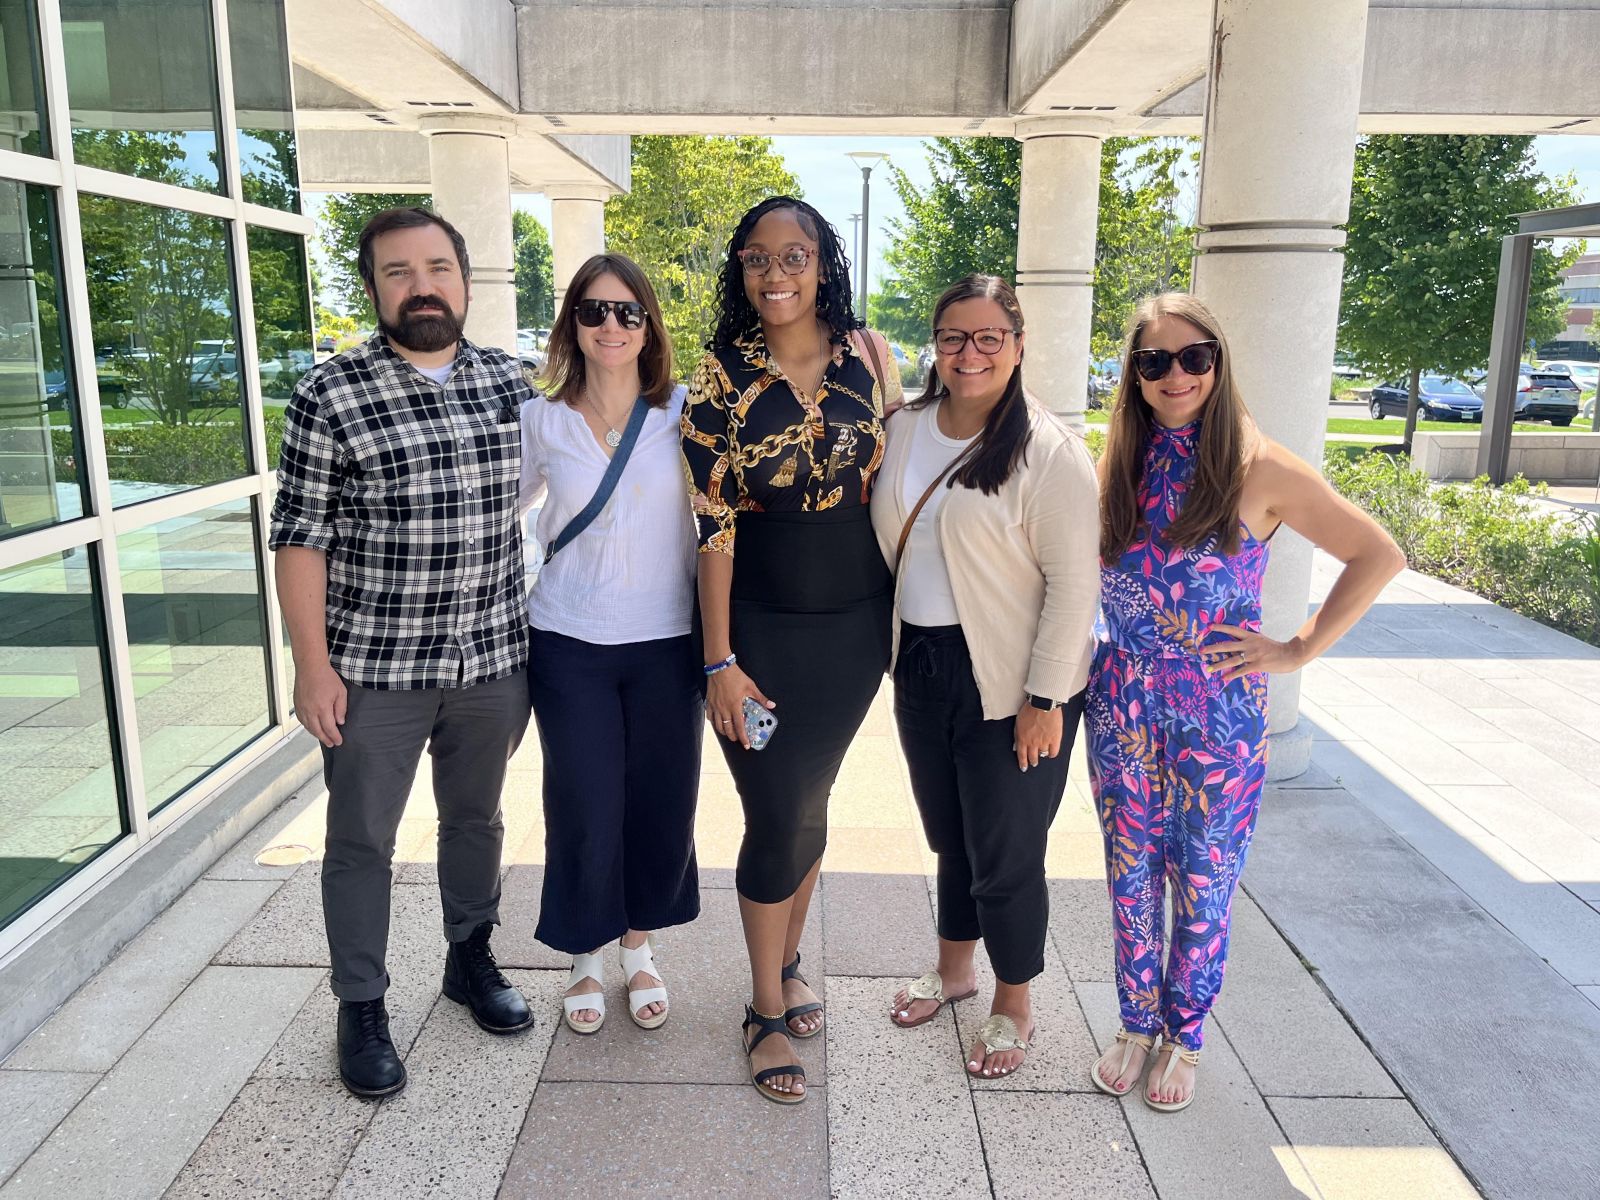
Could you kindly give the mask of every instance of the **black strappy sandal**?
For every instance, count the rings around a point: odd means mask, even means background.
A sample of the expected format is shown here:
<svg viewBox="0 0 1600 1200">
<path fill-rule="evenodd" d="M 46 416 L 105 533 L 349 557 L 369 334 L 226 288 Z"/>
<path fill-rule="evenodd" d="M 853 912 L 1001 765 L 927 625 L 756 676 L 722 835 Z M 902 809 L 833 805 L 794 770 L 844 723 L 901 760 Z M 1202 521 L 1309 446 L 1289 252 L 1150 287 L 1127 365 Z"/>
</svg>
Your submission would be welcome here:
<svg viewBox="0 0 1600 1200">
<path fill-rule="evenodd" d="M 760 1094 L 776 1103 L 791 1105 L 804 1102 L 806 1093 L 783 1092 L 770 1085 L 769 1080 L 782 1075 L 792 1076 L 803 1081 L 805 1077 L 804 1069 L 799 1063 L 752 1071 L 752 1081 Z M 741 1028 L 741 1037 L 753 1025 L 760 1031 L 744 1045 L 747 1059 L 766 1037 L 775 1034 L 788 1036 L 789 1032 L 784 1015 L 767 1015 L 756 1012 L 751 1006 L 746 1005 L 746 1017 Z"/>
<path fill-rule="evenodd" d="M 794 1006 L 785 1010 L 782 1017 L 786 1024 L 798 1017 L 825 1010 L 821 1001 Z M 801 957 L 798 950 L 794 961 L 783 968 L 781 976 L 782 981 L 794 979 L 809 987 L 809 983 L 798 973 Z M 798 1032 L 790 1028 L 786 1030 L 789 1036 L 802 1039 L 813 1037 L 822 1031 L 824 1024 L 820 1024 L 808 1032 Z"/>
</svg>

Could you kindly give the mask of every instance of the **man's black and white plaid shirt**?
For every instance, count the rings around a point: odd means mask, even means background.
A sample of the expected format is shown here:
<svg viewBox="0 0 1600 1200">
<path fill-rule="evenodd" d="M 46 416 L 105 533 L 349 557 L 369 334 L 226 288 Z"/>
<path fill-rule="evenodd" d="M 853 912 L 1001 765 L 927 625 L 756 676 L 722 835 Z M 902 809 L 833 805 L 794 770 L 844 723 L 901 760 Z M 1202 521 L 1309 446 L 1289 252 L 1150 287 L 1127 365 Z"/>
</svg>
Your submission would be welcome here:
<svg viewBox="0 0 1600 1200">
<path fill-rule="evenodd" d="M 327 635 L 332 666 L 348 682 L 381 690 L 464 686 L 496 679 L 525 666 L 528 646 L 524 570 L 518 500 L 521 404 L 529 394 L 516 361 L 501 351 L 460 342 L 453 370 L 444 386 L 430 382 L 395 352 L 381 335 L 318 366 L 301 380 L 287 409 L 269 545 L 308 547 L 327 551 Z"/>
</svg>

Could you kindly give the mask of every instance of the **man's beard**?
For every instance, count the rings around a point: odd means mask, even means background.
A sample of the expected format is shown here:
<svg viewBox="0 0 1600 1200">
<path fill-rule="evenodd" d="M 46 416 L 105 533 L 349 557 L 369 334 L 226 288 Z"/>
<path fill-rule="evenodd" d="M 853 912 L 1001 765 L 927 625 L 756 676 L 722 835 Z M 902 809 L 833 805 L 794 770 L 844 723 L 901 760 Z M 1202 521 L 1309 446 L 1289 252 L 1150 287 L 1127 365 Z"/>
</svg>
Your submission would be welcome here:
<svg viewBox="0 0 1600 1200">
<path fill-rule="evenodd" d="M 461 339 L 466 312 L 465 307 L 458 317 L 439 296 L 417 296 L 408 300 L 400 308 L 396 322 L 390 323 L 379 311 L 378 322 L 380 330 L 396 344 L 417 353 L 434 353 L 446 349 Z M 420 313 L 416 310 L 430 306 L 439 311 Z"/>
</svg>

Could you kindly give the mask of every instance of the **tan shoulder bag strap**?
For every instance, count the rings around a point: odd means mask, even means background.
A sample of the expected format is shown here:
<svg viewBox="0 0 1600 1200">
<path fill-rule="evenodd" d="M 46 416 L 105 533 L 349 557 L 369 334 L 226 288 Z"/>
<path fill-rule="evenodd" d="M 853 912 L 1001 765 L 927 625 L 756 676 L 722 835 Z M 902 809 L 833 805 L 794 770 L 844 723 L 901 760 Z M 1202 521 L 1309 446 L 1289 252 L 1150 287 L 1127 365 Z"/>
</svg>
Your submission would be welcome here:
<svg viewBox="0 0 1600 1200">
<path fill-rule="evenodd" d="M 869 330 L 863 328 L 855 331 L 856 336 L 865 349 L 871 363 L 873 378 L 879 384 L 880 388 L 884 388 L 884 368 L 875 341 Z"/>
<path fill-rule="evenodd" d="M 926 489 L 913 507 L 900 534 L 896 551 L 895 570 L 897 576 L 911 531 L 922 509 L 934 493 L 980 443 L 981 435 L 959 453 Z"/>
</svg>

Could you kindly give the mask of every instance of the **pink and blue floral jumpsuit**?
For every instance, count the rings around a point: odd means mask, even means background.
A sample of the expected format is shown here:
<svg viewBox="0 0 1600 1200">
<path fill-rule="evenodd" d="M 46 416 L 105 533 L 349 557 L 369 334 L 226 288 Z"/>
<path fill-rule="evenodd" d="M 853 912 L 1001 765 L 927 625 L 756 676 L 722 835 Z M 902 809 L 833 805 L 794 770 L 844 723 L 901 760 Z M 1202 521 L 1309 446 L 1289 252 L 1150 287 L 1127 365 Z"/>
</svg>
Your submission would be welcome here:
<svg viewBox="0 0 1600 1200">
<path fill-rule="evenodd" d="M 1101 562 L 1103 635 L 1089 681 L 1086 714 L 1091 781 L 1105 837 L 1121 1024 L 1132 1033 L 1164 1034 L 1189 1049 L 1201 1048 L 1203 1023 L 1220 990 L 1226 961 L 1231 903 L 1251 838 L 1266 772 L 1267 676 L 1255 673 L 1229 683 L 1208 672 L 1199 651 L 1218 622 L 1258 631 L 1268 546 L 1241 527 L 1239 552 L 1222 555 L 1214 537 L 1193 548 L 1175 547 L 1165 532 L 1180 511 L 1194 471 L 1199 422 L 1177 429 L 1155 428 L 1145 451 L 1139 499 L 1146 519 L 1138 537 L 1117 562 Z M 1165 892 L 1171 892 L 1173 922 L 1163 966 Z"/>
</svg>

